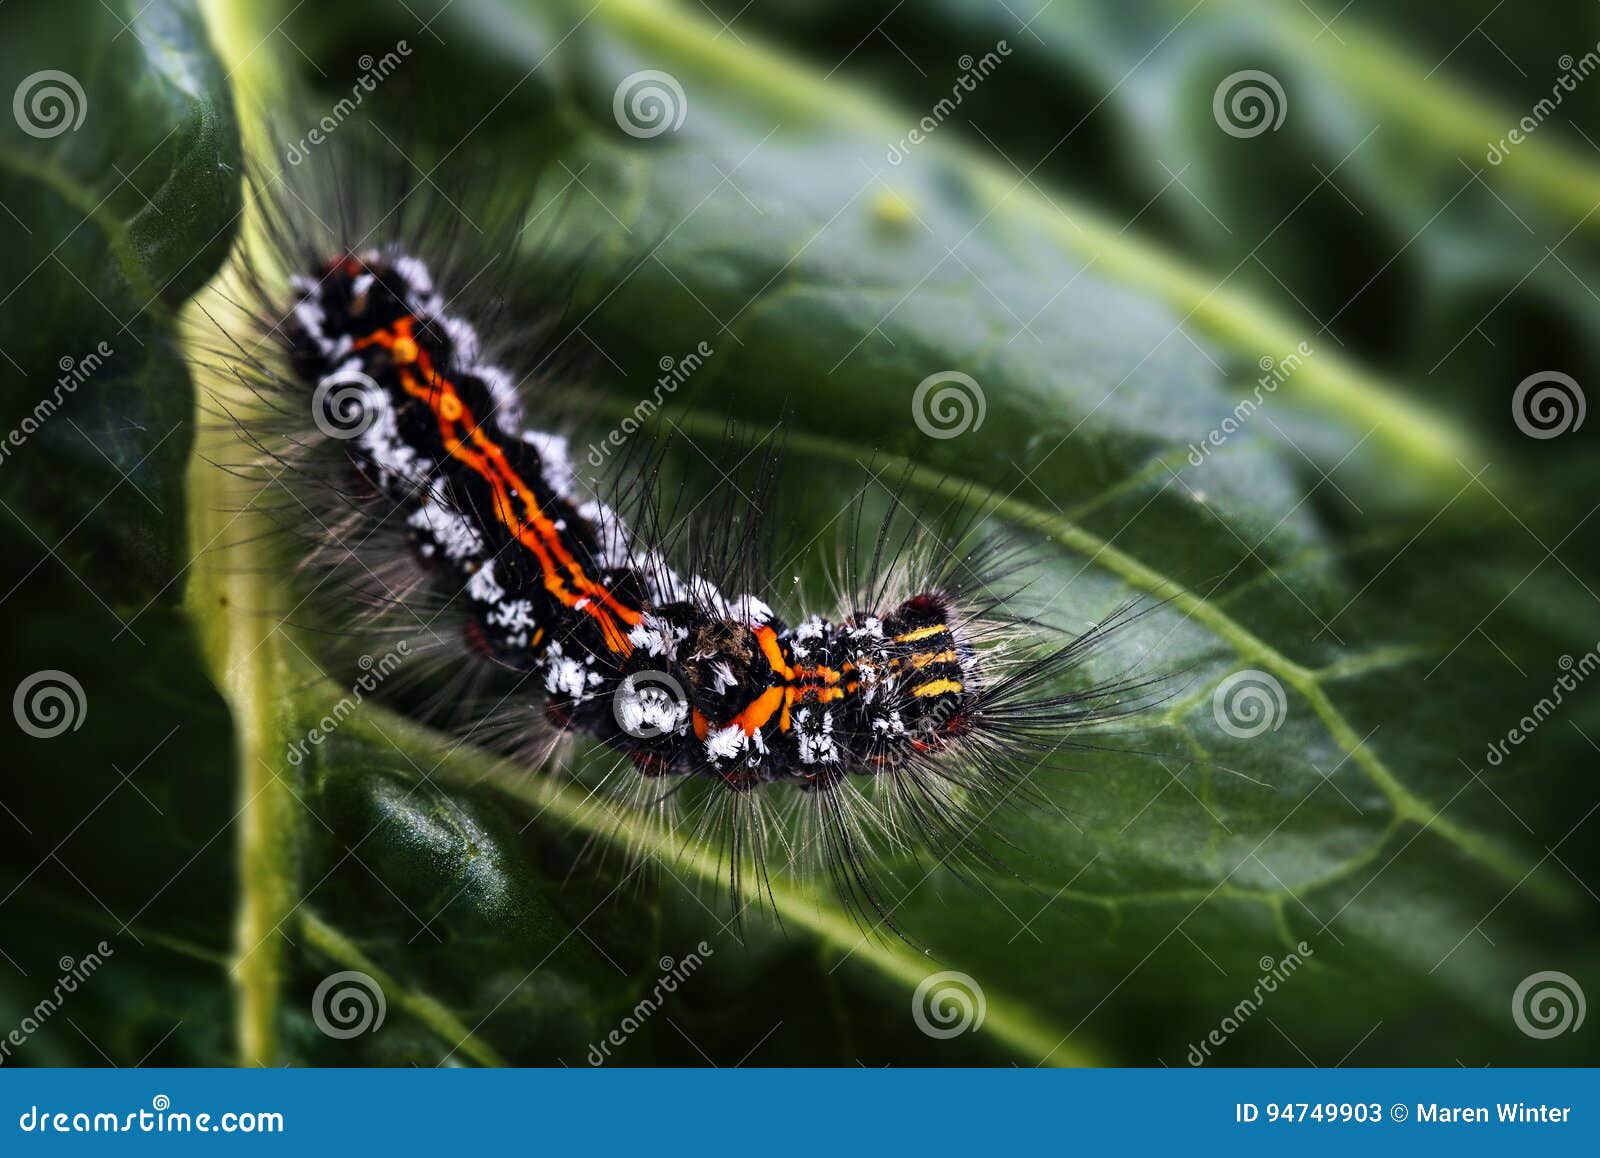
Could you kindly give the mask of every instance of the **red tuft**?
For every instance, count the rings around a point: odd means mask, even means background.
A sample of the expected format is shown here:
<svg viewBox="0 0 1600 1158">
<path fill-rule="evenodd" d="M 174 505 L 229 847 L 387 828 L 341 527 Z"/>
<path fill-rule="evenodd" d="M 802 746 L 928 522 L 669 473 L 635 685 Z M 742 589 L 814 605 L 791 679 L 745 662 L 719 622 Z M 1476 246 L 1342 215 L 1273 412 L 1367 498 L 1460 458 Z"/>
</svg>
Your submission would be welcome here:
<svg viewBox="0 0 1600 1158">
<path fill-rule="evenodd" d="M 635 751 L 628 753 L 637 771 L 645 777 L 656 778 L 666 774 L 669 766 L 667 759 L 658 753 L 642 752 Z"/>
<path fill-rule="evenodd" d="M 469 648 L 476 654 L 487 657 L 492 654 L 492 646 L 481 624 L 475 620 L 468 620 L 464 626 L 463 634 Z"/>
<path fill-rule="evenodd" d="M 968 734 L 973 728 L 972 718 L 966 713 L 956 713 L 942 723 L 937 731 L 942 737 L 957 738 Z"/>
<path fill-rule="evenodd" d="M 920 593 L 910 598 L 903 606 L 907 614 L 924 615 L 941 620 L 945 617 L 948 607 L 946 600 L 936 593 Z"/>
</svg>

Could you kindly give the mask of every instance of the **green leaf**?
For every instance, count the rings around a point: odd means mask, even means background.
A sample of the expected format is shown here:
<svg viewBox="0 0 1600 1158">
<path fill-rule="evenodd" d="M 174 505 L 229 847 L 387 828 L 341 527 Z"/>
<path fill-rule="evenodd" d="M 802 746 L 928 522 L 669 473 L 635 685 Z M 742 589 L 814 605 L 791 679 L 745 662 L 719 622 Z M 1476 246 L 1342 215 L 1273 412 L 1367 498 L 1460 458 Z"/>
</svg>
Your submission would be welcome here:
<svg viewBox="0 0 1600 1158">
<path fill-rule="evenodd" d="M 1222 0 L 1197 11 L 1183 0 L 1157 5 L 1027 3 L 1014 8 L 941 0 L 893 9 L 836 0 L 801 5 L 752 7 L 738 25 L 778 30 L 835 75 L 890 87 L 906 110 L 893 139 L 955 89 L 962 57 L 982 57 L 1003 42 L 1011 52 L 968 92 L 935 135 L 941 145 L 956 141 L 1025 192 L 1043 187 L 1078 220 L 1079 203 L 1161 246 L 1147 266 L 1188 264 L 1186 292 L 1165 291 L 1200 329 L 1243 315 L 1273 319 L 1290 341 L 1235 329 L 1244 347 L 1275 358 L 1302 337 L 1337 359 L 1338 378 L 1352 361 L 1389 396 L 1435 400 L 1504 463 L 1522 458 L 1539 470 L 1570 449 L 1529 441 L 1505 420 L 1509 390 L 1531 371 L 1600 358 L 1593 325 L 1600 163 L 1585 135 L 1600 98 L 1574 77 L 1588 68 L 1571 51 L 1596 39 L 1565 19 L 1515 20 L 1484 2 L 1459 10 L 1460 26 L 1393 6 L 1359 9 Z M 1215 92 L 1240 70 L 1267 71 L 1280 93 L 1261 88 L 1282 120 L 1279 129 L 1243 138 L 1216 131 Z M 1326 362 L 1284 388 L 1323 394 Z M 1330 467 L 1349 447 L 1311 442 L 1306 451 Z M 741 3 L 712 4 L 727 19 Z"/>
<path fill-rule="evenodd" d="M 788 450 L 772 507 L 783 541 L 769 597 L 786 611 L 826 597 L 824 552 L 858 490 L 875 511 L 897 484 L 1038 544 L 1033 596 L 1050 622 L 1079 630 L 1134 597 L 1153 609 L 1091 661 L 1085 680 L 1139 670 L 1182 673 L 1176 693 L 1144 727 L 1107 730 L 1070 770 L 1037 777 L 1044 802 L 991 817 L 1009 868 L 960 879 L 940 861 L 892 863 L 897 920 L 916 944 L 862 931 L 823 883 L 776 868 L 764 916 L 732 934 L 717 848 L 662 835 L 587 793 L 603 754 L 583 756 L 576 774 L 513 767 L 370 704 L 347 716 L 351 693 L 275 615 L 290 588 L 242 482 L 213 464 L 239 457 L 227 430 L 206 431 L 165 520 L 108 506 L 93 514 L 95 587 L 161 638 L 106 647 L 61 559 L 11 597 L 30 617 L 15 676 L 53 666 L 82 676 L 90 715 L 71 737 L 26 741 L 27 804 L 0 795 L 31 831 L 5 862 L 30 915 L 26 969 L 0 996 L 28 1009 L 53 958 L 127 920 L 146 945 L 118 949 L 76 1032 L 53 1024 L 31 1060 L 136 1060 L 164 1019 L 179 1022 L 157 1056 L 254 1064 L 591 1064 L 751 1064 L 1180 1064 L 1220 1026 L 1217 1062 L 1515 1064 L 1583 1060 L 1584 1038 L 1528 1038 L 1509 1014 L 1517 982 L 1540 969 L 1600 980 L 1587 762 L 1599 721 L 1593 699 L 1569 698 L 1501 763 L 1483 755 L 1600 636 L 1581 486 L 1536 490 L 1525 473 L 1479 470 L 1507 434 L 1480 421 L 1490 406 L 1442 415 L 1412 356 L 1321 339 L 1280 286 L 1228 282 L 1229 253 L 1182 219 L 1123 229 L 1144 189 L 1087 178 L 1075 149 L 1026 180 L 966 125 L 949 124 L 893 167 L 882 158 L 928 105 L 829 76 L 825 43 L 802 25 L 785 52 L 684 8 L 626 0 L 577 7 L 500 2 L 222 12 L 217 33 L 237 82 L 275 83 L 266 59 L 278 25 L 298 50 L 275 62 L 337 100 L 360 58 L 407 38 L 407 71 L 364 99 L 379 121 L 413 122 L 413 94 L 449 91 L 450 116 L 433 145 L 491 152 L 558 225 L 527 245 L 533 280 L 583 264 L 572 312 L 597 367 L 576 444 L 594 445 L 657 390 L 661 359 L 712 348 L 658 422 L 695 487 L 719 484 L 728 422 L 785 427 Z M 1106 89 L 1087 78 L 1157 39 L 1107 3 L 1045 18 L 1008 64 L 1035 94 Z M 1194 109 L 1135 138 L 1146 159 L 1180 127 L 1204 173 L 1217 177 L 1238 141 L 1206 144 L 1212 70 L 1188 57 L 1156 60 L 1166 110 L 1188 92 Z M 670 72 L 688 101 L 681 129 L 647 140 L 622 132 L 611 107 L 619 81 L 645 68 Z M 983 425 L 952 439 L 931 438 L 913 419 L 912 392 L 930 373 L 970 373 L 985 395 Z M 969 974 L 986 999 L 982 1027 L 946 1040 L 923 1034 L 911 1012 L 917 986 L 945 968 Z M 174 305 L 209 272 L 205 196 L 177 235 L 153 229 L 134 268 L 183 272 Z M 187 593 L 181 606 L 131 563 L 133 528 L 187 527 Z M 351 1038 L 328 1033 L 318 987 L 352 970 L 382 991 L 383 1025 Z M 1242 671 L 1284 695 L 1274 727 L 1247 738 L 1220 726 L 1217 692 Z M 1309 336 L 1315 352 L 1198 466 L 1190 456 L 1262 374 Z M 987 41 L 937 3 L 926 7 L 918 59 L 952 60 Z M 1401 222 L 1422 202 L 1398 166 L 1364 173 L 1361 198 Z M 1339 146 L 1312 122 L 1291 122 L 1271 178 Z M 1329 65 L 1315 100 L 1362 109 L 1376 87 Z M 69 331 L 61 310 L 18 327 L 5 305 L 0 346 Z M 166 154 L 166 189 L 200 189 L 203 149 Z M 198 47 L 188 68 L 211 111 L 227 108 L 215 62 Z M 1296 272 L 1314 267 L 1319 238 L 1313 220 L 1284 226 Z M 1238 1006 L 1292 954 L 1305 964 L 1243 1017 Z M 1250 14 L 1230 9 L 1179 40 L 1212 44 Z M 162 814 L 120 781 L 170 721 L 182 729 L 131 777 Z M 190 406 L 176 374 L 138 378 L 147 394 Z M 659 978 L 694 954 L 700 966 L 655 1010 Z M 1053 119 L 1030 111 L 995 139 L 1020 143 Z M 50 477 L 32 443 L 4 471 Z M 1555 444 L 1565 479 L 1591 478 L 1573 447 Z M 178 991 L 142 955 L 204 981 Z M 1362 58 L 1381 73 L 1401 69 L 1392 47 Z M 1428 127 L 1437 111 L 1409 107 L 1396 123 Z M 167 72 L 122 69 L 134 92 Z M 1251 202 L 1207 185 L 1229 216 Z M 75 836 L 84 800 L 112 797 Z M 1536 174 L 1525 191 L 1566 212 Z"/>
<path fill-rule="evenodd" d="M 104 965 L 37 1029 L 17 1056 L 29 1062 L 197 1064 L 228 1057 L 226 973 L 237 880 L 229 825 L 234 809 L 228 715 L 201 663 L 193 624 L 180 610 L 189 544 L 184 480 L 192 444 L 194 399 L 170 311 L 213 274 L 228 246 L 239 207 L 238 154 L 224 79 L 192 4 L 130 1 L 86 8 L 67 21 L 55 4 L 12 5 L 0 54 L 0 87 L 33 98 L 55 86 L 73 102 L 58 134 L 49 113 L 0 119 L 0 346 L 6 361 L 0 418 L 7 431 L 0 477 L 0 515 L 7 527 L 0 590 L 8 642 L 0 678 L 9 695 L 37 673 L 58 673 L 37 688 L 57 687 L 76 726 L 44 739 L 10 722 L 0 885 L 9 931 L 0 970 L 0 1019 L 17 1026 L 55 993 L 59 977 L 106 945 Z M 36 73 L 66 74 L 77 89 Z"/>
</svg>

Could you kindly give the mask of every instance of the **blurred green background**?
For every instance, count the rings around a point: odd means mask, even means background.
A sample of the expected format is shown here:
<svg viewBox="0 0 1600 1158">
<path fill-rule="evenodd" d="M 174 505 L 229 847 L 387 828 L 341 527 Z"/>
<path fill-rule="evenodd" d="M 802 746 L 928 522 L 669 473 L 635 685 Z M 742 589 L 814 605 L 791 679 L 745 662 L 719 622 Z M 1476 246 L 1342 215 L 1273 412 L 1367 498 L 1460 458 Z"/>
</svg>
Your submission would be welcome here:
<svg viewBox="0 0 1600 1158">
<path fill-rule="evenodd" d="M 9 0 L 0 45 L 0 252 L 3 407 L 0 691 L 64 672 L 70 723 L 49 738 L 18 700 L 0 785 L 0 1033 L 20 1027 L 5 1064 L 583 1064 L 676 960 L 712 945 L 703 967 L 610 1053 L 627 1064 L 1195 1064 L 1227 1064 L 1569 1064 L 1595 1061 L 1596 1030 L 1535 996 L 1600 994 L 1599 688 L 1579 679 L 1599 661 L 1595 420 L 1581 421 L 1600 361 L 1600 20 L 1593 5 L 1042 2 L 355 0 L 345 5 Z M 1186 675 L 1159 717 L 1041 784 L 1047 803 L 997 820 L 1016 874 L 959 880 L 940 862 L 894 864 L 896 915 L 915 944 L 863 936 L 822 883 L 777 873 L 772 918 L 729 929 L 713 852 L 696 847 L 633 879 L 618 856 L 569 868 L 595 828 L 570 781 L 507 768 L 376 708 L 293 766 L 285 750 L 341 695 L 298 640 L 260 612 L 285 582 L 231 525 L 244 496 L 204 451 L 179 315 L 219 269 L 241 226 L 243 137 L 267 173 L 323 118 L 372 120 L 393 144 L 385 163 L 424 182 L 449 169 L 521 193 L 543 212 L 515 259 L 530 297 L 578 263 L 570 315 L 592 371 L 571 433 L 585 447 L 653 391 L 663 359 L 712 348 L 660 424 L 689 474 L 714 486 L 727 424 L 789 432 L 777 530 L 796 547 L 833 535 L 844 502 L 885 472 L 1036 541 L 1045 616 L 1079 630 L 1129 597 L 1165 601 L 1088 673 L 1109 676 L 1131 662 Z M 948 370 L 970 375 L 984 396 L 982 425 L 935 438 L 913 413 L 918 382 Z M 918 1028 L 918 984 L 942 969 L 964 974 L 985 1018 L 948 1038 Z M 386 1018 L 353 1037 L 326 1033 L 326 979 L 350 970 L 381 991 Z M 1267 729 L 1228 728 L 1219 689 L 1241 671 L 1281 694 Z M 773 599 L 790 613 L 823 571 L 815 552 L 779 556 Z M 103 941 L 115 951 L 90 980 L 39 1016 L 59 976 Z M 1292 952 L 1305 965 L 1241 1016 L 1240 1003 Z"/>
</svg>

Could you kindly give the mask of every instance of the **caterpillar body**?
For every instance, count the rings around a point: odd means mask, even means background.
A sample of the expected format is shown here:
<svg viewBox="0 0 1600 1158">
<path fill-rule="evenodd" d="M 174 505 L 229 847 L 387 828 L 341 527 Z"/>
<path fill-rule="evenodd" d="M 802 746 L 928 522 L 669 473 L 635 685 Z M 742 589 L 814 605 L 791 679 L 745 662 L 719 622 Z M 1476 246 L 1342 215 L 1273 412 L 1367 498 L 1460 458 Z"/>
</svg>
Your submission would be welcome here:
<svg viewBox="0 0 1600 1158">
<path fill-rule="evenodd" d="M 476 361 L 476 335 L 469 324 L 448 314 L 424 264 L 413 256 L 372 251 L 338 254 L 314 275 L 296 275 L 286 335 L 297 376 L 350 419 L 352 466 L 393 501 L 414 534 L 418 560 L 441 567 L 440 582 L 466 592 L 474 644 L 511 669 L 533 673 L 555 719 L 627 754 L 648 775 L 701 774 L 741 791 L 776 780 L 811 789 L 895 763 L 897 749 L 934 750 L 961 736 L 978 705 L 979 661 L 941 593 L 921 591 L 896 607 L 834 623 L 814 615 L 791 629 L 753 594 L 728 599 L 704 578 L 683 579 L 655 554 L 639 547 L 616 511 L 578 495 L 564 437 L 517 427 L 520 411 L 504 370 Z"/>
<path fill-rule="evenodd" d="M 411 189 L 398 197 L 403 212 L 334 181 L 267 193 L 283 176 L 254 182 L 261 249 L 240 252 L 233 278 L 249 333 L 219 346 L 221 368 L 265 403 L 240 421 L 301 543 L 295 561 L 339 625 L 357 634 L 382 630 L 427 637 L 462 668 L 497 680 L 492 703 L 453 693 L 470 737 L 542 765 L 560 737 L 584 737 L 617 755 L 611 776 L 633 807 L 662 811 L 683 785 L 702 784 L 706 811 L 695 832 L 720 823 L 736 898 L 747 861 L 764 873 L 773 818 L 798 810 L 805 832 L 779 842 L 789 860 L 823 863 L 855 910 L 893 926 L 878 867 L 889 849 L 934 850 L 946 861 L 988 855 L 972 835 L 995 806 L 1027 799 L 1033 777 L 1084 728 L 1143 711 L 1160 679 L 1132 677 L 1072 687 L 1086 654 L 1137 612 L 1126 607 L 1080 636 L 1040 648 L 1043 627 L 1013 610 L 1005 585 L 1018 556 L 1015 543 L 988 540 L 975 547 L 894 538 L 885 523 L 866 569 L 849 560 L 841 605 L 830 614 L 776 612 L 773 579 L 750 565 L 754 527 L 731 527 L 723 504 L 695 518 L 684 563 L 578 474 L 563 436 L 528 423 L 546 383 L 564 374 L 541 327 L 490 335 L 483 325 L 511 312 L 494 292 L 454 295 L 477 280 L 482 242 L 436 224 L 455 202 Z"/>
</svg>

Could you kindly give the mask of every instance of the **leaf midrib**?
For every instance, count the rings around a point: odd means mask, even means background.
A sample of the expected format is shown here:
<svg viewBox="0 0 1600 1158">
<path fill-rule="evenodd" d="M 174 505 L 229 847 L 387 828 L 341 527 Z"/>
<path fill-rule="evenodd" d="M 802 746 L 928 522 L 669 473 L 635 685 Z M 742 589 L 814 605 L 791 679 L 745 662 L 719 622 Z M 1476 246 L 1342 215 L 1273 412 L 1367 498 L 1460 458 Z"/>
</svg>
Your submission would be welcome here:
<svg viewBox="0 0 1600 1158">
<path fill-rule="evenodd" d="M 1456 825 L 1410 792 L 1358 737 L 1321 688 L 1321 677 L 1294 663 L 1205 600 L 1067 520 L 911 463 L 907 481 L 927 490 L 946 493 L 957 486 L 968 499 L 990 500 L 996 512 L 1020 525 L 1033 527 L 1143 591 L 1167 599 L 1206 625 L 1244 657 L 1277 674 L 1309 700 L 1336 739 L 1390 799 L 1398 816 L 1430 827 L 1500 875 L 1520 880 L 1522 871 L 1502 849 Z M 1236 346 L 1277 351 L 1293 347 L 1292 328 L 1258 304 L 1230 291 L 1207 289 L 1202 275 L 1137 242 L 1118 240 L 1082 207 L 1024 189 L 1020 194 L 988 161 L 967 158 L 980 173 L 986 190 L 998 200 L 1018 196 L 1046 232 L 1081 253 L 1085 239 L 1062 227 L 1058 204 L 1069 204 L 1077 220 L 1090 222 L 1091 250 L 1134 283 L 1151 288 Z M 1400 445 L 1441 469 L 1455 470 L 1457 457 L 1471 457 L 1471 447 L 1435 414 L 1390 395 L 1378 379 L 1329 356 L 1318 360 L 1295 380 L 1347 413 L 1381 415 Z M 784 886 L 773 894 L 784 914 L 825 941 L 855 953 L 891 977 L 911 987 L 929 972 L 928 961 L 902 947 L 864 942 L 844 915 Z M 1069 1047 L 1026 1010 L 1002 999 L 992 1000 L 986 1029 L 1029 1056 L 1090 1065 L 1097 1059 L 1081 1047 Z M 703 21 L 629 0 L 619 0 L 608 7 L 633 22 L 635 30 L 662 32 L 679 47 L 737 74 L 728 47 L 712 41 Z M 759 69 L 753 87 L 783 88 L 798 76 L 800 100 L 838 113 L 863 107 L 762 50 L 742 45 L 739 50 L 756 58 L 740 63 Z M 584 824 L 579 800 L 554 781 L 505 767 L 502 790 L 545 805 L 575 823 Z M 270 969 L 241 979 L 246 1022 L 274 1025 L 280 992 Z M 791 447 L 854 463 L 871 457 L 871 452 L 798 431 L 790 437 Z M 384 726 L 389 738 L 409 734 L 415 750 L 439 750 L 439 738 L 398 717 Z M 466 753 L 442 757 L 440 763 L 479 777 L 483 764 Z M 686 863 L 708 880 L 723 880 L 707 854 L 697 849 Z M 237 608 L 221 619 L 219 631 L 239 645 L 244 611 Z M 264 915 L 274 907 L 269 895 L 257 898 Z M 204 518 L 195 517 L 197 535 Z"/>
<path fill-rule="evenodd" d="M 298 832 L 298 806 L 291 787 L 276 772 L 276 761 L 286 749 L 281 740 L 292 711 L 286 699 L 282 657 L 273 621 L 265 614 L 272 592 L 263 545 L 271 524 L 252 508 L 257 495 L 242 479 L 216 465 L 238 458 L 239 446 L 230 430 L 208 418 L 207 407 L 216 413 L 220 402 L 195 383 L 197 436 L 189 471 L 189 516 L 192 558 L 185 603 L 200 633 L 213 680 L 229 705 L 235 733 L 240 904 L 236 915 L 235 950 L 229 969 L 237 1000 L 235 1024 L 239 1062 L 249 1065 L 276 1065 L 280 1055 L 279 1018 L 282 988 L 287 976 L 283 929 L 299 899 L 293 859 Z"/>
<path fill-rule="evenodd" d="M 424 777 L 442 776 L 457 784 L 478 786 L 487 781 L 495 790 L 536 808 L 535 821 L 548 815 L 583 832 L 642 851 L 713 886 L 727 888 L 727 868 L 712 851 L 689 841 L 680 841 L 650 825 L 632 825 L 637 816 L 620 811 L 593 792 L 551 775 L 530 775 L 527 768 L 476 748 L 447 741 L 406 717 L 370 703 L 344 726 L 375 744 L 393 748 L 428 765 Z M 803 893 L 775 875 L 760 886 L 746 880 L 744 902 L 771 906 L 785 923 L 808 931 L 821 943 L 870 966 L 911 991 L 937 968 L 935 961 L 882 930 L 870 936 L 821 893 Z M 1087 1046 L 1068 1043 L 1076 1030 L 1063 1030 L 991 985 L 984 985 L 987 1013 L 981 1031 L 992 1035 L 1038 1066 L 1098 1066 L 1106 1062 Z"/>
<path fill-rule="evenodd" d="M 907 484 L 988 510 L 1016 524 L 1037 530 L 1138 590 L 1167 601 L 1213 631 L 1243 659 L 1277 675 L 1309 701 L 1333 737 L 1389 801 L 1395 816 L 1375 849 L 1393 838 L 1406 823 L 1429 830 L 1489 871 L 1552 902 L 1567 902 L 1569 895 L 1551 875 L 1534 872 L 1498 844 L 1454 821 L 1406 787 L 1371 746 L 1364 743 L 1321 687 L 1332 668 L 1318 672 L 1297 664 L 1209 601 L 1062 516 L 996 492 L 972 479 L 956 477 L 905 459 L 804 431 L 790 431 L 785 439 L 791 451 L 859 465 L 868 461 Z M 411 721 L 378 708 L 368 708 L 386 721 L 381 728 L 354 722 L 370 739 L 424 756 L 457 783 L 479 783 L 487 777 L 496 788 L 589 833 L 616 841 L 624 831 L 631 846 L 641 845 L 713 884 L 725 884 L 725 876 L 715 857 L 702 848 L 684 846 L 648 828 L 640 830 L 589 794 L 576 792 L 550 777 L 529 777 L 525 770 L 475 749 L 449 746 Z M 775 878 L 769 900 L 784 919 L 869 964 L 897 982 L 913 988 L 929 971 L 929 961 L 904 946 L 864 938 L 843 912 Z M 1095 1064 L 1085 1048 L 1066 1044 L 1072 1033 L 1048 1029 L 1039 1016 L 1008 997 L 992 996 L 986 1030 L 1040 1064 Z M 725 421 L 698 412 L 674 413 L 671 421 L 685 432 L 716 439 L 726 432 Z M 607 399 L 604 406 L 626 412 L 624 402 Z"/>
</svg>

